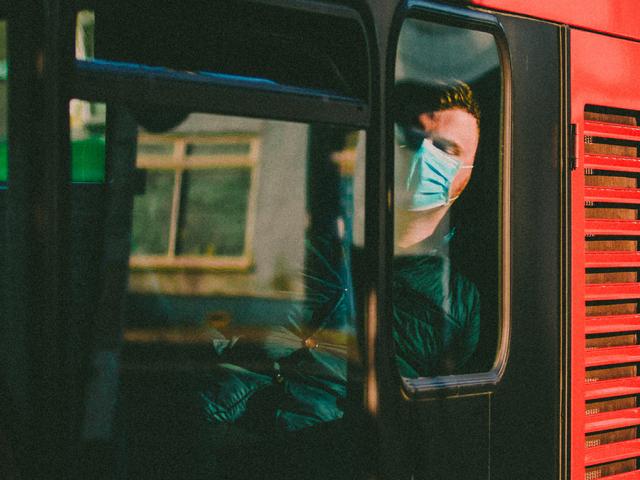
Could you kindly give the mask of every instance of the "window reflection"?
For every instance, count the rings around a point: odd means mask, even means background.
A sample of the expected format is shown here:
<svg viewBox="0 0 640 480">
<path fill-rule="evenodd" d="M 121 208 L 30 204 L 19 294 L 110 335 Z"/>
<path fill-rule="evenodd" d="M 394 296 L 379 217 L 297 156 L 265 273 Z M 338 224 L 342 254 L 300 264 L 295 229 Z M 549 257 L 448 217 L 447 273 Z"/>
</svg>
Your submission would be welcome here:
<svg viewBox="0 0 640 480">
<path fill-rule="evenodd" d="M 394 339 L 397 365 L 402 376 L 410 378 L 441 376 L 488 370 L 493 362 L 498 336 L 498 249 L 499 141 L 501 97 L 500 66 L 495 41 L 491 34 L 408 19 L 402 27 L 398 48 L 394 102 L 396 133 L 393 290 L 394 302 Z"/>
<path fill-rule="evenodd" d="M 235 261 L 237 266 L 249 267 L 255 221 L 256 205 L 259 135 L 250 133 L 239 135 L 226 132 L 206 132 L 206 117 L 193 117 L 188 122 L 192 125 L 180 131 L 161 134 L 139 133 L 136 166 L 146 179 L 144 193 L 136 196 L 134 203 L 133 239 L 131 265 L 136 266 L 173 266 L 212 267 L 229 265 L 229 261 Z"/>
<path fill-rule="evenodd" d="M 137 126 L 135 166 L 142 179 L 134 194 L 124 354 L 124 415 L 128 420 L 133 476 L 159 461 L 177 443 L 203 455 L 188 466 L 217 478 L 254 478 L 257 472 L 270 471 L 266 478 L 309 478 L 303 466 L 319 455 L 326 460 L 320 478 L 351 478 L 337 459 L 343 457 L 351 433 L 343 420 L 348 402 L 347 386 L 355 355 L 355 306 L 351 272 L 351 254 L 355 215 L 354 180 L 355 164 L 363 161 L 363 133 L 336 127 L 190 113 L 174 127 L 157 134 Z M 148 420 L 171 416 L 189 427 L 190 434 L 176 439 L 173 425 Z M 150 379 L 140 368 L 162 378 L 163 387 L 149 385 Z M 278 448 L 287 448 L 288 456 L 273 462 L 273 455 Z M 195 380 L 185 388 L 174 372 Z M 176 405 L 189 405 L 180 411 Z"/>
</svg>

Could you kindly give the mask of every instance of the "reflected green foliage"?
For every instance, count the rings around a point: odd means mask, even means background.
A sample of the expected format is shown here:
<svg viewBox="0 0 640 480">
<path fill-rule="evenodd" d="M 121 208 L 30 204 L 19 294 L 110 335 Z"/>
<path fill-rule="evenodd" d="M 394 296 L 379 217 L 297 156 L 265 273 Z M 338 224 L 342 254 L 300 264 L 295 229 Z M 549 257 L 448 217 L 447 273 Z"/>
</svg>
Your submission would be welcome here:
<svg viewBox="0 0 640 480">
<path fill-rule="evenodd" d="M 103 136 L 93 136 L 85 139 L 73 141 L 71 153 L 72 173 L 72 182 L 93 183 L 104 182 L 105 178 L 105 141 Z"/>
<path fill-rule="evenodd" d="M 174 171 L 150 170 L 147 174 L 145 194 L 136 197 L 134 201 L 132 254 L 164 255 L 168 253 L 168 244 L 174 181 Z"/>
<path fill-rule="evenodd" d="M 8 150 L 7 146 L 6 139 L 3 139 L 0 143 L 0 182 L 6 182 L 8 178 Z"/>
<path fill-rule="evenodd" d="M 244 248 L 244 240 L 251 172 L 246 168 L 221 168 L 213 170 L 195 170 L 185 171 L 183 175 L 183 198 L 179 233 L 178 254 L 189 255 L 242 255 Z"/>
</svg>

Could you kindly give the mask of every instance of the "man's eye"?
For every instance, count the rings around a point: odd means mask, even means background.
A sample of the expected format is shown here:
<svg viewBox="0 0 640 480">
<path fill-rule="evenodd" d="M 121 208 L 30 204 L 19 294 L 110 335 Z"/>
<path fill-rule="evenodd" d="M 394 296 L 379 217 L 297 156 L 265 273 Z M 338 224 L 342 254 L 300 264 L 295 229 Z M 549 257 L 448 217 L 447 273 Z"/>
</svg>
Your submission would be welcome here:
<svg viewBox="0 0 640 480">
<path fill-rule="evenodd" d="M 458 153 L 457 150 L 454 145 L 451 144 L 446 142 L 442 142 L 434 141 L 433 144 L 434 146 L 443 152 L 450 155 L 455 155 Z"/>
<path fill-rule="evenodd" d="M 441 143 L 443 142 L 434 141 L 433 144 L 435 147 L 444 152 L 447 153 L 446 144 Z"/>
</svg>

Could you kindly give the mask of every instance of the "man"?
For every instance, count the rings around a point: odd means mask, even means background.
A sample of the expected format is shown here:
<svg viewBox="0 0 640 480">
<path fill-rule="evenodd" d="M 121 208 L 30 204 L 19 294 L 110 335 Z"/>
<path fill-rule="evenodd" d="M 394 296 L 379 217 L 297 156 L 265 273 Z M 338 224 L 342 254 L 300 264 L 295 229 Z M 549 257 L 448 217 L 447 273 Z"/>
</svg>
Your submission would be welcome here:
<svg viewBox="0 0 640 480">
<path fill-rule="evenodd" d="M 453 204 L 463 192 L 470 180 L 480 135 L 480 110 L 469 86 L 461 82 L 443 86 L 429 86 L 410 83 L 398 85 L 396 98 L 397 118 L 404 149 L 411 157 L 398 153 L 396 163 L 395 251 L 393 285 L 394 297 L 394 339 L 396 346 L 396 359 L 401 375 L 412 378 L 465 373 L 472 370 L 469 361 L 477 347 L 480 321 L 479 294 L 476 286 L 452 268 L 448 256 L 448 242 L 454 234 L 447 216 Z"/>
</svg>

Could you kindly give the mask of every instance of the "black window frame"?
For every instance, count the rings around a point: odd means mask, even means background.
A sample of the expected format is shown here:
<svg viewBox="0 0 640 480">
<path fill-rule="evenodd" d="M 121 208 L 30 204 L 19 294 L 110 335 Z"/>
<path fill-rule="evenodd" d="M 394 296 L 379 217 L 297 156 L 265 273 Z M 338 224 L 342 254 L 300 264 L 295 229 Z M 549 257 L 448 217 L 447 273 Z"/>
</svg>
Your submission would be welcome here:
<svg viewBox="0 0 640 480">
<path fill-rule="evenodd" d="M 100 59 L 84 60 L 72 59 L 68 98 L 94 102 L 146 105 L 179 108 L 187 111 L 309 123 L 328 123 L 336 125 L 365 129 L 371 125 L 372 71 L 371 43 L 363 14 L 354 8 L 312 0 L 296 0 L 290 3 L 279 0 L 256 0 L 261 4 L 287 8 L 292 11 L 315 13 L 322 16 L 346 19 L 357 22 L 363 37 L 368 55 L 366 59 L 369 78 L 367 102 L 360 98 L 336 94 L 325 90 L 277 84 L 257 78 L 210 73 L 180 71 L 167 68 Z M 79 2 L 73 12 L 74 24 L 77 12 L 88 7 Z"/>
</svg>

